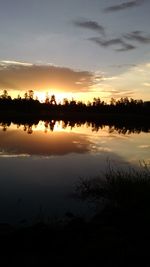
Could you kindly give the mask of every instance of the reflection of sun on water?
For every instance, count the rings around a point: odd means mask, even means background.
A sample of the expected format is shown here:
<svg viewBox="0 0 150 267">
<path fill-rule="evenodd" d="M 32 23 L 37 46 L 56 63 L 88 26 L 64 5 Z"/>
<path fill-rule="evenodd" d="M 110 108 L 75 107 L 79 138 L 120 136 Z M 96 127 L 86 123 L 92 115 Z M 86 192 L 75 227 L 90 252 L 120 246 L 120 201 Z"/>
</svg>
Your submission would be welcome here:
<svg viewBox="0 0 150 267">
<path fill-rule="evenodd" d="M 63 132 L 61 131 L 69 132 L 71 131 L 70 127 L 64 127 L 64 122 L 62 121 L 58 121 L 52 120 L 50 121 L 38 121 L 40 122 L 36 125 L 33 124 L 32 127 L 33 132 L 31 133 L 37 132 L 39 131 L 45 133 L 54 131 L 52 132 Z M 28 124 L 24 125 L 18 125 L 11 123 L 11 124 L 8 128 L 6 125 L 6 129 L 7 131 L 11 130 L 15 131 L 20 129 L 21 131 L 24 130 L 25 125 L 27 128 L 28 126 Z M 0 130 L 3 130 L 5 126 L 4 125 L 0 125 Z"/>
<path fill-rule="evenodd" d="M 69 127 L 64 127 L 64 122 L 62 121 L 56 121 L 52 120 L 50 121 L 39 121 L 38 125 L 33 125 L 32 130 L 33 128 L 33 132 L 41 131 L 42 132 L 48 133 L 55 132 L 53 133 L 58 132 L 70 132 L 71 130 L 71 128 Z"/>
<path fill-rule="evenodd" d="M 69 121 L 65 123 L 64 121 L 57 121 L 53 120 L 47 121 L 42 121 L 40 120 L 37 125 L 33 124 L 32 126 L 27 124 L 23 125 L 18 125 L 11 123 L 10 127 L 6 125 L 6 130 L 9 131 L 14 131 L 18 130 L 26 132 L 30 133 L 29 132 L 29 127 L 32 132 L 32 134 L 39 132 L 51 134 L 53 133 L 54 134 L 57 132 L 73 133 L 80 134 L 85 134 L 89 136 L 90 139 L 90 137 L 92 132 L 92 136 L 105 136 L 105 137 L 110 135 L 108 128 L 108 126 L 106 126 L 98 132 L 93 132 L 91 128 L 91 125 L 85 124 L 87 123 L 80 125 L 80 126 L 75 123 L 74 125 L 70 124 L 70 122 Z M 4 132 L 5 125 L 1 124 L 0 126 L 0 130 L 3 130 Z M 25 129 L 26 127 L 26 131 Z"/>
</svg>

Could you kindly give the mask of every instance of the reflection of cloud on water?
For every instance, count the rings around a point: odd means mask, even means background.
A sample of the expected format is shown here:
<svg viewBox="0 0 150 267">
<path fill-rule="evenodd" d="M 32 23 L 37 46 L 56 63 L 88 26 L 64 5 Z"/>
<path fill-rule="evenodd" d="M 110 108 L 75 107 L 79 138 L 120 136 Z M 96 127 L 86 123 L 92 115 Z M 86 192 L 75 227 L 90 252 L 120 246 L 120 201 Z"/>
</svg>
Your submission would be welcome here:
<svg viewBox="0 0 150 267">
<path fill-rule="evenodd" d="M 139 145 L 138 147 L 142 149 L 145 149 L 150 148 L 150 145 Z"/>
<path fill-rule="evenodd" d="M 21 158 L 24 157 L 22 158 L 29 157 L 31 156 L 27 154 L 8 154 L 4 152 L 0 153 L 0 158 Z"/>
<path fill-rule="evenodd" d="M 133 158 L 135 163 L 142 159 L 146 160 L 149 156 L 149 137 L 147 133 L 136 134 L 125 135 L 121 134 L 117 134 L 116 132 L 110 133 L 108 126 L 100 131 L 95 133 L 90 131 L 84 127 L 78 127 L 71 131 L 61 131 L 47 132 L 46 134 L 42 131 L 34 131 L 34 134 L 30 135 L 26 134 L 22 129 L 15 129 L 10 127 L 9 131 L 4 132 L 0 132 L 0 157 L 5 157 L 23 158 L 31 156 L 38 157 L 50 158 L 54 156 L 62 156 L 73 153 L 78 154 L 99 154 L 103 155 L 106 153 L 110 156 L 112 152 L 121 156 L 125 159 L 131 162 Z"/>
<path fill-rule="evenodd" d="M 42 132 L 35 132 L 34 135 L 26 135 L 26 133 L 16 130 L 6 132 L 0 132 L 0 157 L 11 157 L 9 156 L 18 157 L 26 157 L 30 155 L 46 156 L 55 155 L 63 155 L 71 153 L 85 153 L 90 151 L 90 147 L 91 143 L 88 139 L 85 134 L 78 134 L 70 132 L 70 133 L 59 132 L 46 134 L 46 135 Z"/>
<path fill-rule="evenodd" d="M 21 205 L 22 219 L 24 218 L 32 220 L 34 216 L 42 205 L 46 216 L 52 217 L 57 216 L 55 217 L 63 216 L 70 209 L 74 214 L 80 214 L 85 210 L 75 201 L 68 199 L 68 195 L 74 192 L 75 186 L 80 177 L 88 178 L 92 178 L 96 176 L 104 177 L 104 175 L 109 169 L 109 162 L 113 168 L 121 168 L 121 170 L 128 170 L 131 165 L 129 162 L 118 154 L 113 152 L 104 151 L 101 153 L 82 153 L 78 154 L 73 152 L 69 154 L 53 156 L 54 155 L 42 155 L 42 154 L 24 158 L 18 157 L 4 157 L 0 158 L 1 177 L 0 182 L 0 191 L 1 201 L 0 209 L 1 219 L 7 222 L 18 221 L 18 205 L 16 205 L 16 199 L 22 199 Z M 85 139 L 85 149 L 90 146 L 85 136 L 82 136 L 82 143 Z M 73 135 L 72 141 L 78 142 L 79 140 Z M 52 138 L 51 134 L 48 138 Z M 67 134 L 68 139 L 70 135 Z M 31 140 L 30 145 L 33 144 Z M 133 162 L 132 166 L 134 166 Z"/>
<path fill-rule="evenodd" d="M 93 145 L 91 145 L 91 152 L 96 152 L 94 153 L 99 152 L 112 152 L 112 149 L 108 147 L 99 146 Z"/>
<path fill-rule="evenodd" d="M 99 146 L 98 151 L 103 152 L 112 152 L 112 149 L 108 147 L 100 147 Z"/>
</svg>

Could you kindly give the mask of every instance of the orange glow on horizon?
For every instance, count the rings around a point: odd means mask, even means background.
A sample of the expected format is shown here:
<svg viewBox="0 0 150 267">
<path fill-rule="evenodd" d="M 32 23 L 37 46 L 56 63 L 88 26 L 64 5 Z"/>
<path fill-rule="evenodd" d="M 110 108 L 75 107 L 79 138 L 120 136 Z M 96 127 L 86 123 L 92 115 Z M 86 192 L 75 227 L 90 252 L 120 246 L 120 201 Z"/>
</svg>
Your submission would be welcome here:
<svg viewBox="0 0 150 267">
<path fill-rule="evenodd" d="M 47 96 L 50 98 L 51 98 L 51 95 L 55 95 L 56 100 L 57 104 L 61 103 L 62 104 L 65 98 L 69 100 L 69 101 L 73 99 L 77 101 L 82 101 L 82 102 L 87 104 L 89 100 L 91 102 L 92 102 L 94 97 L 100 97 L 100 99 L 106 102 L 110 102 L 109 101 L 111 97 L 108 95 L 110 94 L 98 92 L 87 92 L 75 93 L 61 92 L 57 92 L 53 91 L 53 92 L 50 90 L 51 93 L 39 92 L 35 92 L 34 94 L 34 98 L 36 98 L 37 97 L 40 102 L 44 103 Z"/>
<path fill-rule="evenodd" d="M 78 71 L 68 68 L 50 65 L 34 65 L 27 63 L 23 63 L 15 61 L 2 61 L 2 66 L 0 72 L 0 81 L 1 95 L 4 89 L 7 90 L 9 95 L 13 98 L 17 98 L 19 94 L 24 99 L 24 94 L 30 90 L 34 90 L 34 100 L 37 97 L 40 102 L 45 102 L 46 96 L 55 95 L 56 101 L 58 103 L 62 103 L 65 97 L 69 100 L 73 99 L 87 103 L 88 101 L 92 102 L 94 97 L 99 97 L 103 101 L 109 103 L 111 98 L 120 99 L 121 97 L 125 97 L 137 99 L 141 99 L 148 102 L 150 98 L 150 78 L 149 74 L 150 70 L 150 63 L 148 62 L 126 67 L 123 71 L 115 74 L 115 75 L 103 72 L 99 76 L 100 71 L 92 72 L 82 71 Z M 13 65 L 17 63 L 17 68 Z"/>
<path fill-rule="evenodd" d="M 69 100 L 69 101 L 73 99 L 77 101 L 82 101 L 82 102 L 87 104 L 89 100 L 91 103 L 95 97 L 99 97 L 102 101 L 109 102 L 111 97 L 111 96 L 109 93 L 105 92 L 101 92 L 100 90 L 96 91 L 96 87 L 94 90 L 85 92 L 68 92 L 64 90 L 65 91 L 59 91 L 56 89 L 50 89 L 44 90 L 46 89 L 37 90 L 33 90 L 34 93 L 33 96 L 34 99 L 38 99 L 41 103 L 44 103 L 46 99 L 46 97 L 50 97 L 48 98 L 50 99 L 52 95 L 55 95 L 56 100 L 57 104 L 61 103 L 62 104 L 65 98 Z M 16 98 L 19 96 L 22 98 L 24 98 L 25 93 L 29 91 L 27 90 L 7 90 L 9 95 L 13 98 L 12 99 Z M 3 94 L 3 90 L 1 90 L 0 95 Z"/>
<path fill-rule="evenodd" d="M 47 96 L 48 98 L 49 96 L 49 100 L 53 94 L 54 96 L 55 94 L 56 101 L 59 105 L 59 103 L 63 103 L 63 99 L 66 98 L 69 100 L 72 99 L 73 95 L 72 93 L 64 92 L 60 92 L 53 90 L 47 90 L 46 92 L 42 91 L 41 92 L 37 91 L 34 92 L 34 98 L 36 98 L 37 97 L 40 102 L 44 103 Z"/>
</svg>

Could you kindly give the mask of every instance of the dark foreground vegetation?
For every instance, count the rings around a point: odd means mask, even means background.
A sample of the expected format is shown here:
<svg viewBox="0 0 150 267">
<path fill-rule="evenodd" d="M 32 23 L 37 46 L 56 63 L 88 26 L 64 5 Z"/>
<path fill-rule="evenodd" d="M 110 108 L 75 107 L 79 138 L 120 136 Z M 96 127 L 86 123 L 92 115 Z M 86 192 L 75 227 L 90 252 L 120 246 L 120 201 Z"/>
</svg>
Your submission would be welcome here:
<svg viewBox="0 0 150 267">
<path fill-rule="evenodd" d="M 0 225 L 1 261 L 1 266 L 54 266 L 58 265 L 71 266 L 124 266 L 150 266 L 149 248 L 150 242 L 150 172 L 146 165 L 142 170 L 138 171 L 132 170 L 128 172 L 116 171 L 110 168 L 103 179 L 97 178 L 90 180 L 81 179 L 77 187 L 77 196 L 83 200 L 95 202 L 98 205 L 103 206 L 89 222 L 85 221 L 84 218 L 79 218 L 70 213 L 66 214 L 66 218 L 62 223 L 58 222 L 47 224 L 40 222 L 35 225 L 28 227 L 15 228 L 8 225 Z"/>
</svg>

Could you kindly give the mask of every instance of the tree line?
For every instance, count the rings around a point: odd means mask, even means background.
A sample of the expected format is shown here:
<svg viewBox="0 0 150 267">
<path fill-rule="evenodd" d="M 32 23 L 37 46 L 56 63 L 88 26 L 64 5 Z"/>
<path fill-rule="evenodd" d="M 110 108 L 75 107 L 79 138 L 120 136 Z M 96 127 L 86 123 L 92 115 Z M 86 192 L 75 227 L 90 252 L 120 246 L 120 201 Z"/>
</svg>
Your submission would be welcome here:
<svg viewBox="0 0 150 267">
<path fill-rule="evenodd" d="M 109 103 L 104 102 L 100 97 L 94 97 L 92 101 L 88 101 L 85 105 L 85 103 L 81 101 L 77 101 L 74 99 L 69 100 L 66 98 L 63 99 L 62 103 L 57 103 L 55 95 L 51 95 L 49 98 L 48 94 L 45 98 L 44 104 L 40 102 L 37 97 L 34 99 L 34 91 L 30 90 L 25 93 L 23 99 L 19 94 L 17 98 L 12 99 L 7 90 L 4 90 L 0 97 L 0 111 L 11 111 L 37 113 L 41 113 L 45 114 L 51 112 L 64 112 L 73 113 L 77 112 L 88 113 L 86 112 L 95 113 L 109 113 L 111 114 L 116 113 L 121 114 L 119 113 L 131 114 L 129 113 L 140 114 L 150 114 L 150 101 L 136 100 L 132 98 L 125 97 L 118 100 L 111 98 Z"/>
</svg>

